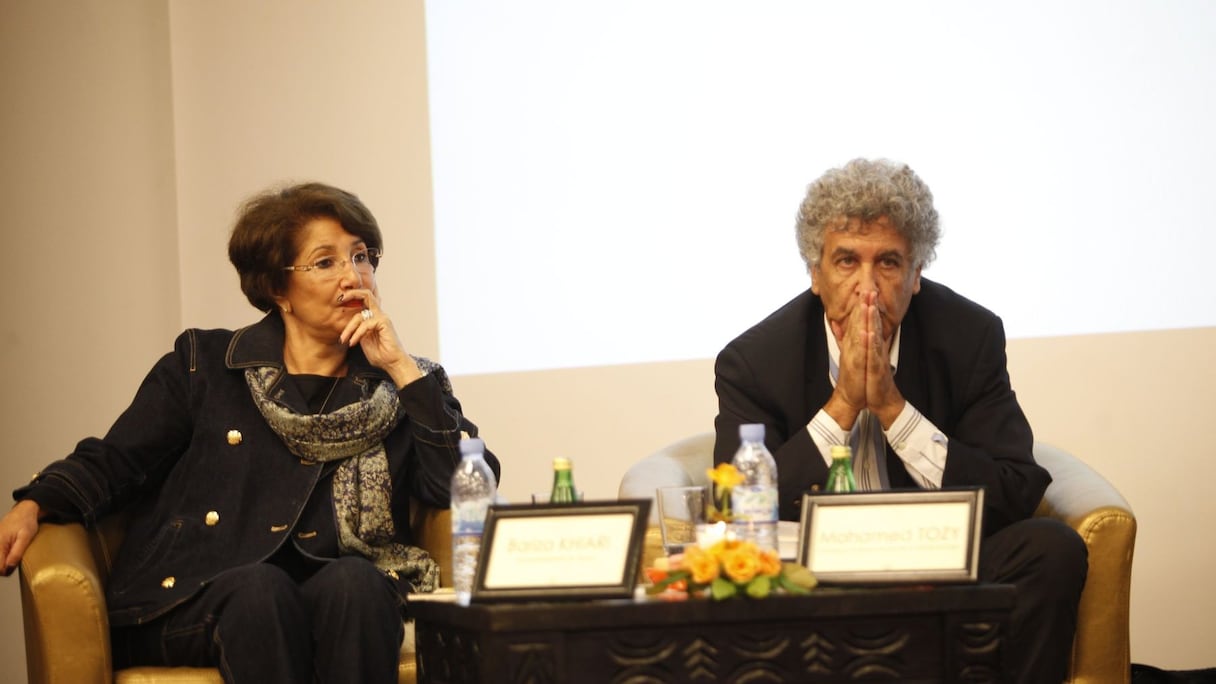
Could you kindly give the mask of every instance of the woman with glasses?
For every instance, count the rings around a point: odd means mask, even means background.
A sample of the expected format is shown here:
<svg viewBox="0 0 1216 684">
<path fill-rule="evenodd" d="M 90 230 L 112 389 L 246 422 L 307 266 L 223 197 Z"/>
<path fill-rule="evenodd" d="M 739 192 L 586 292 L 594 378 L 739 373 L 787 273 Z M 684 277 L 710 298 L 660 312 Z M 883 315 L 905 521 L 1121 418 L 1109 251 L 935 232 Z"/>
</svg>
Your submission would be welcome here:
<svg viewBox="0 0 1216 684">
<path fill-rule="evenodd" d="M 13 494 L 19 503 L 0 521 L 0 564 L 6 573 L 16 566 L 42 520 L 92 522 L 111 511 L 128 510 L 132 518 L 107 589 L 115 665 L 217 666 L 226 682 L 395 682 L 402 634 L 402 595 L 434 589 L 438 582 L 438 564 L 410 540 L 409 498 L 446 508 L 462 431 L 474 437 L 478 428 L 466 419 L 441 366 L 408 353 L 380 299 L 375 275 L 383 253 L 382 235 L 373 215 L 354 194 L 315 182 L 260 194 L 245 205 L 231 234 L 228 252 L 248 301 L 267 315 L 240 331 L 188 329 L 149 373 L 132 402 L 103 439 L 89 438 Z M 499 461 L 485 454 L 497 477 Z"/>
</svg>

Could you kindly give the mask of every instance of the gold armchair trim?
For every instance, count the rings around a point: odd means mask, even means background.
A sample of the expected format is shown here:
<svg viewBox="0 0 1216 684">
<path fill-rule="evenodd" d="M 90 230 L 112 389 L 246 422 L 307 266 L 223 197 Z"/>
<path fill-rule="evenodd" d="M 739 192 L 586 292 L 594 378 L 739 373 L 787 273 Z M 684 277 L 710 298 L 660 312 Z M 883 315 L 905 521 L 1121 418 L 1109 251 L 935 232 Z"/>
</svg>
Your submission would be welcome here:
<svg viewBox="0 0 1216 684">
<path fill-rule="evenodd" d="M 1077 531 L 1086 544 L 1089 554 L 1089 569 L 1078 611 L 1078 626 L 1073 649 L 1070 683 L 1079 684 L 1103 684 L 1130 681 L 1130 600 L 1131 574 L 1137 523 L 1129 504 L 1111 484 L 1084 462 L 1063 450 L 1039 442 L 1035 447 L 1035 459 L 1052 474 L 1053 479 L 1035 515 L 1056 517 Z"/>
</svg>

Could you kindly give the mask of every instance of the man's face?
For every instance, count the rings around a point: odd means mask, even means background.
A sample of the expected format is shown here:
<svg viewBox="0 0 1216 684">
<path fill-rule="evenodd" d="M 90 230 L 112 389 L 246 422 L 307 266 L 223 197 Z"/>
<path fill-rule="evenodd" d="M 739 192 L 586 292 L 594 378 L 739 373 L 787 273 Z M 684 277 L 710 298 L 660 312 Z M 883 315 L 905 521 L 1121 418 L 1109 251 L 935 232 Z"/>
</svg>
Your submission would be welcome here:
<svg viewBox="0 0 1216 684">
<path fill-rule="evenodd" d="M 841 217 L 827 227 L 821 259 L 811 270 L 813 292 L 821 298 L 828 318 L 836 331 L 843 331 L 850 315 L 866 293 L 877 292 L 876 304 L 880 314 L 884 341 L 890 341 L 908 309 L 911 297 L 920 290 L 920 267 L 913 264 L 908 240 L 891 226 L 885 216 L 866 223 L 860 219 Z"/>
</svg>

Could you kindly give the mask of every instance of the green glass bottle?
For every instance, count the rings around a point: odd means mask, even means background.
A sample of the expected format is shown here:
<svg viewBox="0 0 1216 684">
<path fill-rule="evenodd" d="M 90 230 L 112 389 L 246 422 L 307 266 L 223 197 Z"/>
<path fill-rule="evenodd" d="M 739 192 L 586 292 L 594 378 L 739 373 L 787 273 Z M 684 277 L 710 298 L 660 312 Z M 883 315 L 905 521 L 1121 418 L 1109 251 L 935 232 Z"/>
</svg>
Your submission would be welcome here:
<svg viewBox="0 0 1216 684">
<path fill-rule="evenodd" d="M 553 485 L 550 497 L 550 503 L 574 503 L 576 499 L 576 491 L 574 487 L 570 459 L 558 457 L 553 461 L 554 473 Z"/>
<path fill-rule="evenodd" d="M 845 493 L 856 491 L 856 485 L 851 463 L 852 459 L 851 447 L 844 445 L 834 445 L 831 450 L 832 459 L 825 490 L 829 492 Z"/>
</svg>

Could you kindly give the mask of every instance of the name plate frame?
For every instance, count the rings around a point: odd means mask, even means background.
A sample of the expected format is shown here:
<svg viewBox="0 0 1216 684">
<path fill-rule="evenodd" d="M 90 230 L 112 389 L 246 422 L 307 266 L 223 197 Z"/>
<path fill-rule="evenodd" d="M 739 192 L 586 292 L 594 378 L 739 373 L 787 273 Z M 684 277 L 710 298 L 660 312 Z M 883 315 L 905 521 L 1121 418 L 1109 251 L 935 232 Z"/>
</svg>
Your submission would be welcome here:
<svg viewBox="0 0 1216 684">
<path fill-rule="evenodd" d="M 973 583 L 977 578 L 984 500 L 984 489 L 976 487 L 921 491 L 897 491 L 836 494 L 831 493 L 803 494 L 797 561 L 826 584 Z"/>
<path fill-rule="evenodd" d="M 651 503 L 650 499 L 625 499 L 614 501 L 527 505 L 491 505 L 488 509 L 480 557 L 471 593 L 472 602 L 631 598 L 635 591 Z"/>
</svg>

